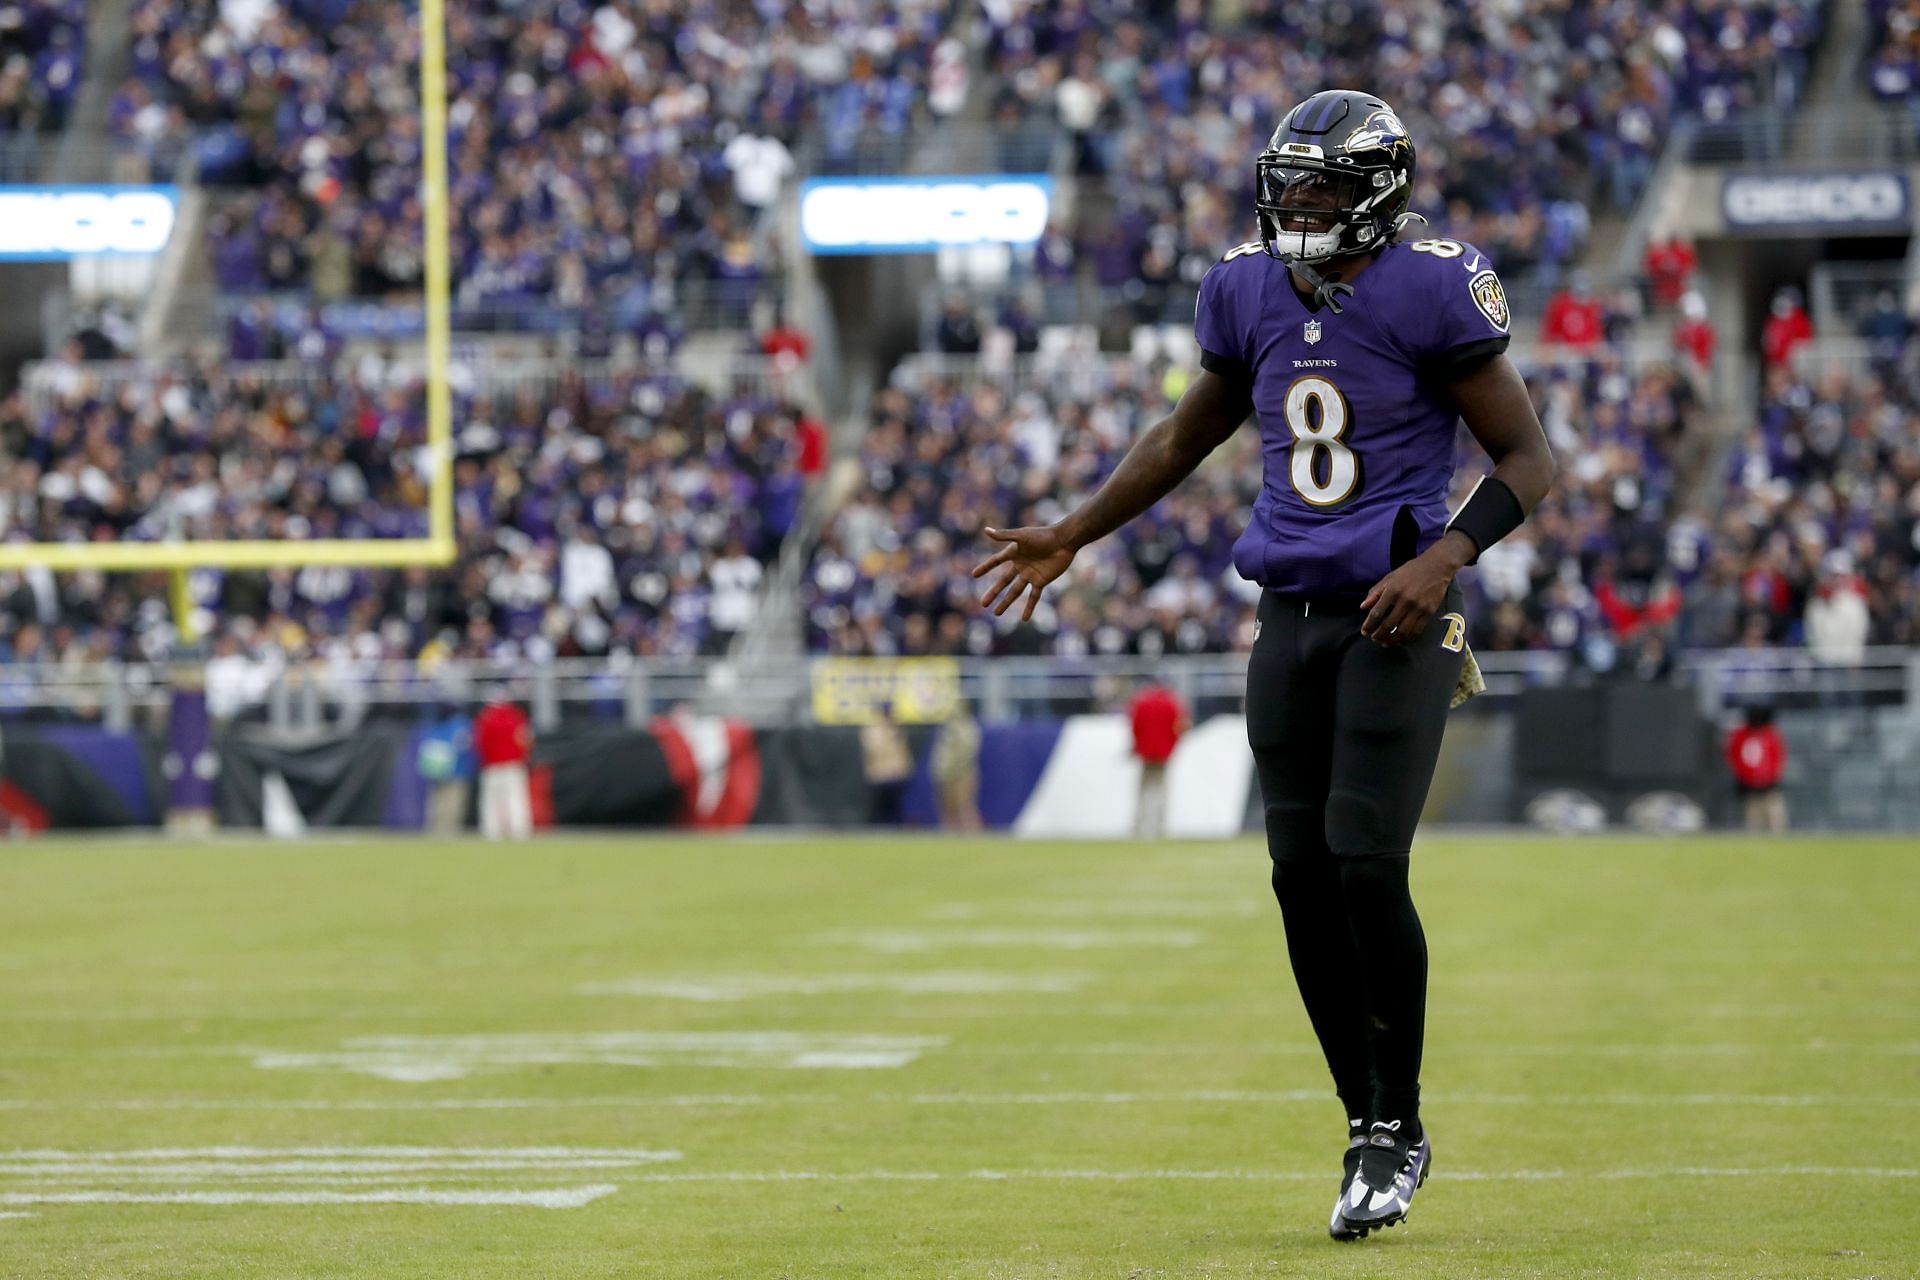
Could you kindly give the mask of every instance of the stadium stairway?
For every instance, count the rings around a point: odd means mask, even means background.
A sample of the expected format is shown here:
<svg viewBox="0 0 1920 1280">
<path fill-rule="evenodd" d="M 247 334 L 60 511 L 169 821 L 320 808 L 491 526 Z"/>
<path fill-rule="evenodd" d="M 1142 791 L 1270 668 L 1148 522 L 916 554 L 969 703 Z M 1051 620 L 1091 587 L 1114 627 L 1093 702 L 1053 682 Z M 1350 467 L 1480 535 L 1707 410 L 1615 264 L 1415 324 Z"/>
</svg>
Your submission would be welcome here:
<svg viewBox="0 0 1920 1280">
<path fill-rule="evenodd" d="M 133 0 L 87 0 L 87 45 L 84 53 L 86 72 L 59 148 L 40 175 L 42 181 L 70 184 L 100 183 L 114 181 L 108 114 L 114 95 L 126 76 L 130 60 L 127 37 Z"/>
<path fill-rule="evenodd" d="M 1828 6 L 1826 31 L 1809 78 L 1807 91 L 1797 108 L 1798 121 L 1788 145 L 1788 160 L 1795 165 L 1821 167 L 1829 156 L 1846 154 L 1853 133 L 1859 129 L 1859 116 L 1847 110 L 1854 107 L 1874 107 L 1862 74 L 1872 33 L 1866 0 L 1831 0 Z"/>
</svg>

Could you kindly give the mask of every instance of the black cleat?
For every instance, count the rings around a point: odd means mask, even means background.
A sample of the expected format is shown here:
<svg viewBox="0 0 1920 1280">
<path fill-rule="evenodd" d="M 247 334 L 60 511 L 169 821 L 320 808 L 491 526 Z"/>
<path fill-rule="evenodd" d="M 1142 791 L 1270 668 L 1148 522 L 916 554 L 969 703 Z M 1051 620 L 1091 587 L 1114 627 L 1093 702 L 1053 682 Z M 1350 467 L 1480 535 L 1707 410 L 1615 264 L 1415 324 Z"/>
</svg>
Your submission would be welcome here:
<svg viewBox="0 0 1920 1280">
<path fill-rule="evenodd" d="M 1346 1225 L 1342 1215 L 1343 1207 L 1360 1166 L 1361 1155 L 1367 1144 L 1367 1135 L 1361 1127 L 1362 1122 L 1356 1121 L 1350 1129 L 1349 1145 L 1343 1157 L 1344 1175 L 1331 1215 L 1329 1234 L 1334 1240 L 1346 1242 L 1361 1238 L 1365 1233 L 1361 1231 L 1357 1232 Z"/>
<path fill-rule="evenodd" d="M 1359 1167 L 1337 1208 L 1341 1226 L 1354 1237 L 1364 1237 L 1369 1231 L 1398 1224 L 1407 1217 L 1414 1194 L 1426 1179 L 1430 1166 L 1430 1143 L 1424 1132 L 1417 1142 L 1410 1142 L 1399 1136 L 1400 1122 L 1376 1122 L 1359 1153 Z"/>
</svg>

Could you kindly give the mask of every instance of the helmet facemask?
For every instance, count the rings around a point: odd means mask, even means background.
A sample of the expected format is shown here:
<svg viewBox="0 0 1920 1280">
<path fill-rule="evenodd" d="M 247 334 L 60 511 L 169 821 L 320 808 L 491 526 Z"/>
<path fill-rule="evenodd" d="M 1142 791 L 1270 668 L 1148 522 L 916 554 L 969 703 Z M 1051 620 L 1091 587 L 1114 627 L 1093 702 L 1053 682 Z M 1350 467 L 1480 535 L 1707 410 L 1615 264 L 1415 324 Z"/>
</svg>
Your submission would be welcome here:
<svg viewBox="0 0 1920 1280">
<path fill-rule="evenodd" d="M 1385 169 L 1340 169 L 1321 161 L 1270 152 L 1261 156 L 1256 165 L 1257 188 L 1256 203 L 1263 246 L 1268 254 L 1285 262 L 1312 265 L 1374 248 L 1388 239 L 1388 229 L 1381 225 L 1381 212 L 1394 207 L 1399 184 Z"/>
</svg>

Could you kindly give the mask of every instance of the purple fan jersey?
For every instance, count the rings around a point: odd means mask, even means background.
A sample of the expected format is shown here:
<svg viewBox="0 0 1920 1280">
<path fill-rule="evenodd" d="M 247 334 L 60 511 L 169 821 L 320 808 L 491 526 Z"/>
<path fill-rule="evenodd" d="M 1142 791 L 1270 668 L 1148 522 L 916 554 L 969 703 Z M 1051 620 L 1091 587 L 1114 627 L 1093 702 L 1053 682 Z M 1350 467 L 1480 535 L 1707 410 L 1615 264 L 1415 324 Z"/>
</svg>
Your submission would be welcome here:
<svg viewBox="0 0 1920 1280">
<path fill-rule="evenodd" d="M 1225 376 L 1249 380 L 1262 439 L 1265 478 L 1248 526 L 1234 546 L 1234 565 L 1243 576 L 1283 595 L 1358 599 L 1394 566 L 1436 542 L 1445 530 L 1458 413 L 1445 387 L 1451 370 L 1506 349 L 1510 316 L 1504 292 L 1490 262 L 1473 246 L 1449 239 L 1429 238 L 1390 245 L 1358 278 L 1339 315 L 1303 299 L 1289 281 L 1289 268 L 1251 244 L 1239 246 L 1210 270 L 1200 285 L 1195 326 L 1203 366 Z"/>
</svg>

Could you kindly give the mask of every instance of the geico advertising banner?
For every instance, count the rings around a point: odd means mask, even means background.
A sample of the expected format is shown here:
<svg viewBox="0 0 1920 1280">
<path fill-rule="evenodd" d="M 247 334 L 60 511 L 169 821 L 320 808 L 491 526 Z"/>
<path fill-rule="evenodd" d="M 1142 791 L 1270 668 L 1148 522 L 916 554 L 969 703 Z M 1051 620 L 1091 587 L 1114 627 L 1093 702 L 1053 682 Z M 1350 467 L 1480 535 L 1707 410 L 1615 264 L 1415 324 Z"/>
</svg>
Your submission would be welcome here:
<svg viewBox="0 0 1920 1280">
<path fill-rule="evenodd" d="M 1913 218 L 1907 174 L 1891 170 L 1749 174 L 1727 176 L 1722 187 L 1722 212 L 1728 231 L 1741 233 L 1816 232 L 1839 234 L 1907 230 Z"/>
<path fill-rule="evenodd" d="M 813 179 L 802 184 L 799 197 L 801 235 L 807 251 L 817 255 L 933 252 L 945 248 L 992 244 L 1031 245 L 1040 240 L 1048 221 L 1053 183 L 1046 175 L 994 175 L 966 177 L 948 177 Z"/>
<path fill-rule="evenodd" d="M 899 723 L 937 723 L 952 718 L 960 704 L 959 668 L 955 659 L 944 657 L 913 658 L 828 658 L 816 660 L 810 669 L 814 718 L 822 724 L 858 724 L 870 722 L 885 714 Z"/>
</svg>

